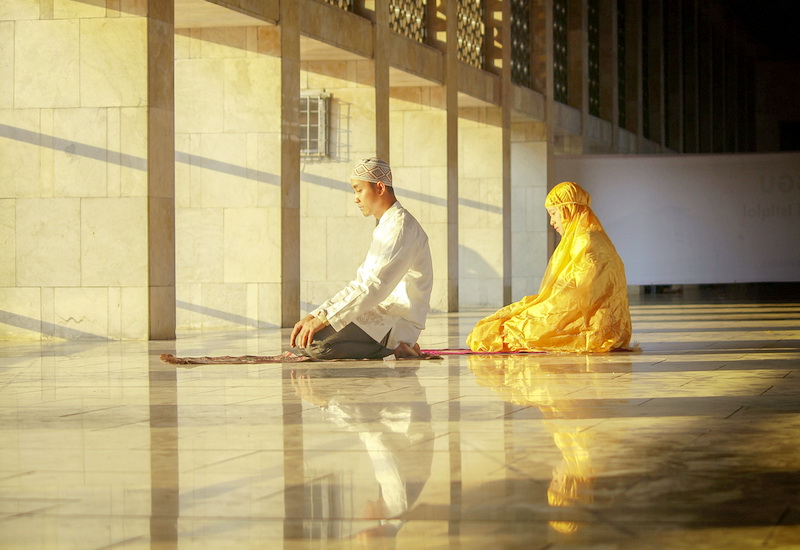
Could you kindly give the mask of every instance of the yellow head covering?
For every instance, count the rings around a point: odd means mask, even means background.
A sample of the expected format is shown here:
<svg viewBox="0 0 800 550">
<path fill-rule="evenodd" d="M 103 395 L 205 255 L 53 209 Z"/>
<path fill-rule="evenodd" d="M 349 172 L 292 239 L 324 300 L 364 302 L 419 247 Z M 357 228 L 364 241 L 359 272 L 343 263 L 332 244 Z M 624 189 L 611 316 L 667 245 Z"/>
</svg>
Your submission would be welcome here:
<svg viewBox="0 0 800 550">
<path fill-rule="evenodd" d="M 547 266 L 538 294 L 527 297 L 502 309 L 479 322 L 468 337 L 467 343 L 474 351 L 503 351 L 548 350 L 580 352 L 601 352 L 628 347 L 630 341 L 631 327 L 624 268 L 623 264 L 592 208 L 590 195 L 574 182 L 561 182 L 547 194 L 545 208 L 558 208 L 563 218 L 563 235 Z"/>
</svg>

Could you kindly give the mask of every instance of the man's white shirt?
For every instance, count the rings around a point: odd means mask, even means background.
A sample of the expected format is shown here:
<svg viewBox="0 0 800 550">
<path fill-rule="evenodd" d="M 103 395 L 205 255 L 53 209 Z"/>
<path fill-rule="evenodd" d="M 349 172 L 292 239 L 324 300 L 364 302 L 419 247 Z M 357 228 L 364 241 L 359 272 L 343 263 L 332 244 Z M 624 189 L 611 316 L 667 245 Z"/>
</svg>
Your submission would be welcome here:
<svg viewBox="0 0 800 550">
<path fill-rule="evenodd" d="M 386 346 L 394 350 L 401 341 L 413 346 L 424 327 L 430 304 L 433 276 L 432 262 L 427 235 L 414 217 L 396 201 L 381 217 L 373 232 L 372 240 L 366 259 L 358 269 L 356 278 L 333 297 L 313 311 L 312 315 L 326 319 L 337 332 L 352 321 L 379 343 L 391 331 Z"/>
</svg>

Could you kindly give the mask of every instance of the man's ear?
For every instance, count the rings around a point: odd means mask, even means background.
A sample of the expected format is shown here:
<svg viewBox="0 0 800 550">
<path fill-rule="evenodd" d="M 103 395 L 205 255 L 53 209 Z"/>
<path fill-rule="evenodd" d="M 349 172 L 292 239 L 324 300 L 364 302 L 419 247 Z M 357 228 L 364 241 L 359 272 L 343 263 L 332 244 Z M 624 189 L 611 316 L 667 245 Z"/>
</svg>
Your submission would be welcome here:
<svg viewBox="0 0 800 550">
<path fill-rule="evenodd" d="M 377 190 L 379 195 L 383 195 L 386 191 L 386 185 L 383 181 L 378 181 L 376 184 Z"/>
</svg>

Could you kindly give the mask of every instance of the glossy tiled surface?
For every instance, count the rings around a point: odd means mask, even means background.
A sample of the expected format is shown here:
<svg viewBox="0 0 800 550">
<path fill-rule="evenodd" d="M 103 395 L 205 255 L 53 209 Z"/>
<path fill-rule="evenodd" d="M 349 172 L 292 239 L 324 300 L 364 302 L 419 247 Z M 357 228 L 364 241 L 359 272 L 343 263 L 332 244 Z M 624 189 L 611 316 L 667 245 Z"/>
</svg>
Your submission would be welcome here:
<svg viewBox="0 0 800 550">
<path fill-rule="evenodd" d="M 320 365 L 242 365 L 175 367 L 159 362 L 162 351 L 183 355 L 272 354 L 285 347 L 286 331 L 204 333 L 170 342 L 118 342 L 0 343 L 0 548 L 224 548 L 228 549 L 409 548 L 692 548 L 800 548 L 800 303 L 706 305 L 676 302 L 633 305 L 634 331 L 642 353 L 602 355 L 449 356 L 439 362 L 348 362 Z M 468 329 L 485 311 L 433 316 L 421 344 L 428 348 L 461 346 Z"/>
</svg>

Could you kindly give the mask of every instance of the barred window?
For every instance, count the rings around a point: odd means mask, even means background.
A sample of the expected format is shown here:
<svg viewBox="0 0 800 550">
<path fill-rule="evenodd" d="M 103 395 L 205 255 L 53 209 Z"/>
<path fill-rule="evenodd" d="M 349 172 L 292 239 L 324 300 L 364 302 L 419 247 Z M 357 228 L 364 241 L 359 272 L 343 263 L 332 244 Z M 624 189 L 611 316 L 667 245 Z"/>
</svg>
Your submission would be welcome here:
<svg viewBox="0 0 800 550">
<path fill-rule="evenodd" d="M 315 92 L 303 92 L 300 101 L 300 147 L 302 156 L 311 157 L 329 157 L 329 110 L 330 94 Z"/>
</svg>

